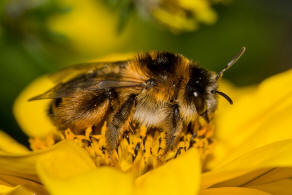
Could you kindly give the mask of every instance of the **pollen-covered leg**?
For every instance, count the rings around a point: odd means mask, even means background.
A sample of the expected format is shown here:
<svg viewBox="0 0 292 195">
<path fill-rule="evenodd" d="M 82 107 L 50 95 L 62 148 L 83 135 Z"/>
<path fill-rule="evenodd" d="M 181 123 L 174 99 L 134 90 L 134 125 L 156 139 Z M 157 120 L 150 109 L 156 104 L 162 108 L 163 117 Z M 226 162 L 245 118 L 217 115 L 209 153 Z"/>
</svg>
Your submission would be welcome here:
<svg viewBox="0 0 292 195">
<path fill-rule="evenodd" d="M 106 135 L 107 146 L 109 150 L 114 150 L 118 143 L 120 137 L 128 125 L 129 119 L 132 113 L 134 107 L 136 95 L 133 94 L 128 97 L 128 98 L 122 105 L 119 109 L 113 116 L 112 120 L 109 124 L 107 128 Z"/>
<path fill-rule="evenodd" d="M 179 111 L 179 107 L 176 103 L 173 107 L 172 113 L 170 113 L 169 121 L 168 122 L 166 132 L 166 152 L 174 146 L 177 142 L 180 134 L 182 130 L 182 122 L 181 117 Z"/>
</svg>

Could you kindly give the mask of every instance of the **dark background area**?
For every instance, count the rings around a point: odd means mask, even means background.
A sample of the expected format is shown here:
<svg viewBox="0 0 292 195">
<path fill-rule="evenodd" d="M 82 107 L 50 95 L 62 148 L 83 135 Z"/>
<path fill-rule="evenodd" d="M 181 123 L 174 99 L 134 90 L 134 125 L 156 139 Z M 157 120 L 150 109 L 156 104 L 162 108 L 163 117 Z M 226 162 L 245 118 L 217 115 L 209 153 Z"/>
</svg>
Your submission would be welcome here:
<svg viewBox="0 0 292 195">
<path fill-rule="evenodd" d="M 151 50 L 166 50 L 180 53 L 198 62 L 203 66 L 211 70 L 218 71 L 236 54 L 242 46 L 246 46 L 247 52 L 234 67 L 223 76 L 238 86 L 243 86 L 255 84 L 267 77 L 288 69 L 292 67 L 292 2 L 283 0 L 278 1 L 266 0 L 260 0 L 256 1 L 250 0 L 233 1 L 226 5 L 218 4 L 214 8 L 218 14 L 218 21 L 213 25 L 209 26 L 201 25 L 199 30 L 193 32 L 174 34 L 151 20 L 142 19 L 137 13 L 132 13 L 123 31 L 119 35 L 116 31 L 107 43 L 103 39 L 103 34 L 90 33 L 90 29 L 79 29 L 80 43 L 87 36 L 93 40 L 92 44 L 88 44 L 81 48 L 70 34 L 70 29 L 74 29 L 75 22 L 74 18 L 66 20 L 61 25 L 65 29 L 69 29 L 64 32 L 56 30 L 48 21 L 55 20 L 64 20 L 59 18 L 65 17 L 75 11 L 74 6 L 66 5 L 58 0 L 53 0 L 38 4 L 29 1 L 13 0 L 2 0 L 0 4 L 0 87 L 1 94 L 0 99 L 0 129 L 7 132 L 20 142 L 27 143 L 27 139 L 20 129 L 15 120 L 12 111 L 14 101 L 20 92 L 34 79 L 44 74 L 56 71 L 61 67 L 97 58 L 101 56 L 115 53 L 132 52 Z M 104 18 L 100 17 L 92 22 L 92 28 L 102 31 L 107 27 L 100 25 L 99 19 L 103 22 Z M 118 21 L 118 14 L 115 14 L 113 8 L 103 7 L 105 12 L 113 12 L 111 21 Z M 79 22 L 88 22 L 86 17 L 80 15 Z M 96 3 L 92 0 L 92 4 Z"/>
</svg>

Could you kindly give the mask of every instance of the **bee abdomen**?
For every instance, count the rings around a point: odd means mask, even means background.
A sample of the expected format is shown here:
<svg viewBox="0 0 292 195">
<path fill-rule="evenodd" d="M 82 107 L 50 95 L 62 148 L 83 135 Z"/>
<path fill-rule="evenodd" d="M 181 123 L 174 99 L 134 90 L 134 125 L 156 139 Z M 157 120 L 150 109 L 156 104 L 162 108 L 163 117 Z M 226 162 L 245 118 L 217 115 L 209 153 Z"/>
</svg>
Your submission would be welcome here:
<svg viewBox="0 0 292 195">
<path fill-rule="evenodd" d="M 82 131 L 90 127 L 103 123 L 108 114 L 112 112 L 114 103 L 117 101 L 117 94 L 114 89 L 104 89 L 106 90 L 101 90 L 84 93 L 79 93 L 74 96 L 70 97 L 56 99 L 49 105 L 48 114 L 52 121 L 58 128 L 60 130 L 64 130 L 68 128 L 75 132 Z"/>
<path fill-rule="evenodd" d="M 53 100 L 52 101 L 49 105 L 47 112 L 50 118 L 53 117 L 53 116 L 55 112 L 56 107 L 58 107 L 62 102 L 62 98 L 58 98 Z"/>
</svg>

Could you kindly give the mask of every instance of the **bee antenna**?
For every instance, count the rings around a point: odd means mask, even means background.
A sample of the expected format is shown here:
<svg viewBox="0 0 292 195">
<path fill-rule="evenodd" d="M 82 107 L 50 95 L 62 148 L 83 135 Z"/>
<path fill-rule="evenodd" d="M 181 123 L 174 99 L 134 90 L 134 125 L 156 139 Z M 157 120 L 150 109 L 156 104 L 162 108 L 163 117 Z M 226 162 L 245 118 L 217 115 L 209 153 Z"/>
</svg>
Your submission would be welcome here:
<svg viewBox="0 0 292 195">
<path fill-rule="evenodd" d="M 215 90 L 214 93 L 215 93 L 222 96 L 223 97 L 232 105 L 233 103 L 232 99 L 226 94 L 220 91 Z"/>
<path fill-rule="evenodd" d="M 246 47 L 242 47 L 239 52 L 226 66 L 217 74 L 216 79 L 217 80 L 222 77 L 224 72 L 230 68 L 233 64 L 235 64 L 244 53 L 246 51 Z"/>
</svg>

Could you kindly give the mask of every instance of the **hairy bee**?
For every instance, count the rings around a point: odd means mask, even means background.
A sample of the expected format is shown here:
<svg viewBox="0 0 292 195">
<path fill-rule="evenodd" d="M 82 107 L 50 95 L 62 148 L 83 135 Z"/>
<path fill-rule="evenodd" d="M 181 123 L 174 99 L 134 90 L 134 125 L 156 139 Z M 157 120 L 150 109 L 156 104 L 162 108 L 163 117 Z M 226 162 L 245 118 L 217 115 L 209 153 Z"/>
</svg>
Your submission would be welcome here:
<svg viewBox="0 0 292 195">
<path fill-rule="evenodd" d="M 208 122 L 215 111 L 217 104 L 217 95 L 221 95 L 232 104 L 232 100 L 225 94 L 217 90 L 217 80 L 222 77 L 223 73 L 235 63 L 245 51 L 244 46 L 237 56 L 232 59 L 224 69 L 217 74 L 200 67 L 195 63 L 180 55 L 167 52 L 148 52 L 137 55 L 136 58 L 124 61 L 88 63 L 75 66 L 56 73 L 60 81 L 56 86 L 44 93 L 29 100 L 52 99 L 49 109 L 48 114 L 52 121 L 60 130 L 64 130 L 68 128 L 77 133 L 83 131 L 87 128 L 97 126 L 107 121 L 106 141 L 109 150 L 114 150 L 119 143 L 119 140 L 132 121 L 148 128 L 159 128 L 166 132 L 166 148 L 168 149 L 175 145 L 184 126 L 185 126 L 202 116 Z M 68 79 L 69 72 L 77 72 L 74 76 Z"/>
</svg>

